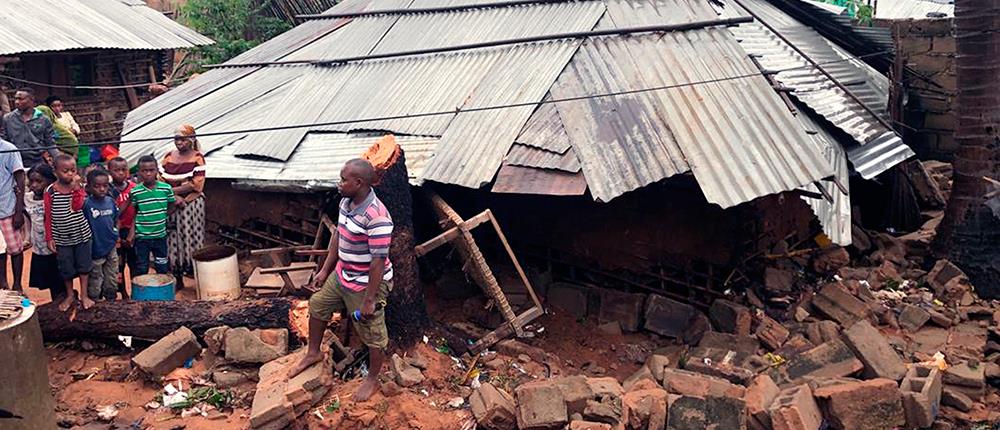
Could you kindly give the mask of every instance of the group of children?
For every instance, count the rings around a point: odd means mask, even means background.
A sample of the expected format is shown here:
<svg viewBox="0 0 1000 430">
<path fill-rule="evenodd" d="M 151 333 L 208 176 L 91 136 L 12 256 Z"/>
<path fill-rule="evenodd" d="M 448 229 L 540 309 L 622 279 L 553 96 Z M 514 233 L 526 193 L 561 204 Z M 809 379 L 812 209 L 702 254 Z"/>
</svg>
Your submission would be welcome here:
<svg viewBox="0 0 1000 430">
<path fill-rule="evenodd" d="M 59 308 L 65 312 L 77 301 L 72 284 L 79 277 L 81 303 L 86 310 L 98 300 L 115 300 L 120 292 L 127 299 L 124 283 L 124 267 L 128 266 L 133 276 L 148 273 L 151 253 L 156 273 L 168 273 L 167 240 L 167 223 L 169 211 L 176 205 L 183 205 L 183 201 L 178 201 L 169 185 L 158 180 L 158 163 L 151 155 L 140 158 L 138 165 L 138 182 L 130 178 L 127 161 L 121 157 L 107 161 L 106 166 L 89 165 L 80 176 L 77 171 L 76 160 L 68 155 L 58 155 L 51 165 L 41 163 L 31 168 L 28 174 L 29 193 L 24 196 L 24 206 L 30 221 L 30 241 L 33 251 L 29 279 L 30 287 L 50 290 L 54 302 L 60 300 Z"/>
</svg>

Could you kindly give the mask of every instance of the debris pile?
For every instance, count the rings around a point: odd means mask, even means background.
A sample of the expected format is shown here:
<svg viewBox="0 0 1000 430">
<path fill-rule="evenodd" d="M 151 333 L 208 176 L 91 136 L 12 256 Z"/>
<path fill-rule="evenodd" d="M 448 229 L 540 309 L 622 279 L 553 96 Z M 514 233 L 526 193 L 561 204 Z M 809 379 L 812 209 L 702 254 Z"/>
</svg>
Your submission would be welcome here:
<svg viewBox="0 0 1000 430">
<path fill-rule="evenodd" d="M 299 352 L 281 357 L 267 363 L 260 368 L 259 376 L 250 416 L 251 429 L 283 429 L 288 427 L 295 419 L 304 414 L 313 406 L 319 403 L 330 389 L 332 381 L 332 362 L 323 359 L 294 377 L 288 378 L 288 370 L 300 360 L 304 350 Z"/>
</svg>

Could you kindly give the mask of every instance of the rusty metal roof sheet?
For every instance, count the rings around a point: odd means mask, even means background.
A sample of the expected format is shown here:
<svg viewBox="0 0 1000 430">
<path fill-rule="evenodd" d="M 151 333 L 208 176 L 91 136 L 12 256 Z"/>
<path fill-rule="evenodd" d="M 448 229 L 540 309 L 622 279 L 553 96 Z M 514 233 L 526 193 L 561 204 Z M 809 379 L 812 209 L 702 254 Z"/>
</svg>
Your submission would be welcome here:
<svg viewBox="0 0 1000 430">
<path fill-rule="evenodd" d="M 533 194 L 559 196 L 577 196 L 585 194 L 588 186 L 586 180 L 581 172 L 571 173 L 558 170 L 535 168 L 505 164 L 500 169 L 491 191 L 495 193 L 524 194 Z"/>
<path fill-rule="evenodd" d="M 147 6 L 142 1 L 122 0 L 38 0 L 32 1 L 0 0 L 0 28 L 4 29 L 0 44 L 0 55 L 13 55 L 25 53 L 82 49 L 105 49 L 160 50 L 184 48 L 213 44 L 212 40 L 176 22 Z"/>
<path fill-rule="evenodd" d="M 579 161 L 574 151 L 570 147 L 562 154 L 518 143 L 515 143 L 508 154 L 504 161 L 505 164 L 518 166 L 560 170 L 572 173 L 579 172 L 581 168 Z"/>
</svg>

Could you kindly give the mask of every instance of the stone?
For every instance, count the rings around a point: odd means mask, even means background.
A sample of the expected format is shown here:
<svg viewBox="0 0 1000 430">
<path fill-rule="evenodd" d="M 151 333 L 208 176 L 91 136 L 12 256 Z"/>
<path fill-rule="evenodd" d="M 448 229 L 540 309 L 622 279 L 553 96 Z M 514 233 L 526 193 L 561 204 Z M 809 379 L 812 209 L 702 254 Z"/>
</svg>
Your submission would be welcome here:
<svg viewBox="0 0 1000 430">
<path fill-rule="evenodd" d="M 212 379 L 215 383 L 217 388 L 223 389 L 237 386 L 250 381 L 251 380 L 249 375 L 242 371 L 236 370 L 217 370 L 212 373 Z"/>
<path fill-rule="evenodd" d="M 858 360 L 851 349 L 840 339 L 836 339 L 824 343 L 789 359 L 789 363 L 776 369 L 778 377 L 774 379 L 779 385 L 798 382 L 807 377 L 831 378 L 848 376 L 862 370 L 864 366 L 862 362 Z"/>
<path fill-rule="evenodd" d="M 548 355 L 543 349 L 529 345 L 513 339 L 507 339 L 496 343 L 496 350 L 500 353 L 512 357 L 517 357 L 522 354 L 526 355 L 538 363 L 543 363 L 547 361 Z"/>
<path fill-rule="evenodd" d="M 619 336 L 623 333 L 621 325 L 618 321 L 610 321 L 603 324 L 598 325 L 597 331 L 605 335 L 614 336 Z"/>
<path fill-rule="evenodd" d="M 586 383 L 594 398 L 600 398 L 606 396 L 610 396 L 620 398 L 624 393 L 624 389 L 616 379 L 611 377 L 594 377 L 590 378 L 586 378 Z"/>
<path fill-rule="evenodd" d="M 850 262 L 850 256 L 845 248 L 837 246 L 819 251 L 813 259 L 813 268 L 817 273 L 826 274 L 830 274 L 835 273 L 839 268 L 847 266 Z"/>
<path fill-rule="evenodd" d="M 827 320 L 810 323 L 805 326 L 807 336 L 812 343 L 817 345 L 840 337 L 840 327 L 836 322 Z"/>
<path fill-rule="evenodd" d="M 627 418 L 629 428 L 639 429 L 660 430 L 664 429 L 666 424 L 667 402 L 668 393 L 662 389 L 655 388 L 653 389 L 637 390 L 626 393 L 622 398 L 623 408 L 626 412 L 622 415 Z"/>
<path fill-rule="evenodd" d="M 944 384 L 964 387 L 968 387 L 976 389 L 984 389 L 986 385 L 985 382 L 985 366 L 978 364 L 973 366 L 968 361 L 948 367 L 944 372 L 943 379 Z"/>
<path fill-rule="evenodd" d="M 387 397 L 393 397 L 402 393 L 403 392 L 403 388 L 399 386 L 396 382 L 392 381 L 387 381 L 381 385 L 381 390 L 383 394 Z M 471 405 L 472 400 L 472 396 L 470 396 L 469 400 Z"/>
<path fill-rule="evenodd" d="M 749 416 L 749 427 L 756 429 L 763 429 L 770 428 L 770 417 L 768 411 L 781 390 L 769 376 L 765 374 L 761 374 L 756 377 L 747 389 L 744 398 Z"/>
<path fill-rule="evenodd" d="M 928 310 L 930 317 L 930 322 L 941 327 L 945 328 L 949 328 L 954 324 L 954 320 L 943 313 L 936 310 Z"/>
<path fill-rule="evenodd" d="M 622 329 L 628 332 L 636 332 L 639 328 L 640 318 L 646 298 L 645 294 L 637 293 L 627 293 L 605 288 L 600 289 L 600 309 L 598 313 L 598 318 L 600 322 L 618 321 L 621 325 Z"/>
<path fill-rule="evenodd" d="M 747 422 L 745 408 L 745 404 L 742 399 L 725 397 L 710 397 L 682 396 L 669 402 L 667 417 L 667 429 L 672 430 L 743 430 L 747 428 Z"/>
<path fill-rule="evenodd" d="M 107 381 L 123 382 L 131 372 L 133 368 L 131 360 L 126 357 L 109 357 L 104 364 L 104 379 Z"/>
<path fill-rule="evenodd" d="M 770 292 L 775 295 L 782 295 L 790 293 L 795 289 L 796 274 L 792 271 L 771 267 L 765 268 L 764 279 L 764 287 Z"/>
<path fill-rule="evenodd" d="M 896 381 L 880 378 L 872 380 L 842 383 L 816 388 L 813 394 L 819 401 L 825 417 L 833 429 L 840 430 L 883 430 L 905 425 L 905 417 L 901 393 Z"/>
<path fill-rule="evenodd" d="M 861 320 L 843 332 L 844 341 L 861 361 L 864 365 L 864 371 L 863 376 L 868 379 L 877 378 L 885 378 L 897 381 L 905 377 L 906 369 L 900 356 L 892 347 L 884 336 L 866 320 Z"/>
<path fill-rule="evenodd" d="M 769 409 L 769 416 L 773 430 L 818 430 L 822 424 L 822 415 L 812 393 L 811 387 L 804 384 L 783 390 L 776 398 Z"/>
<path fill-rule="evenodd" d="M 646 366 L 656 381 L 659 382 L 663 380 L 663 372 L 665 368 L 675 367 L 675 362 L 669 356 L 658 354 L 654 352 L 646 361 Z"/>
<path fill-rule="evenodd" d="M 330 348 L 330 356 L 333 362 L 333 370 L 343 373 L 354 360 L 354 354 L 352 350 L 343 344 L 339 338 L 328 331 L 330 338 L 329 346 Z"/>
<path fill-rule="evenodd" d="M 558 309 L 576 318 L 582 318 L 587 316 L 588 312 L 588 308 L 587 287 L 581 285 L 559 282 L 555 282 L 549 286 L 546 303 L 547 305 Z"/>
<path fill-rule="evenodd" d="M 907 265 L 906 254 L 906 248 L 901 240 L 887 233 L 876 233 L 873 238 L 877 249 L 870 257 L 871 261 L 880 265 L 885 262 L 889 262 L 896 266 L 901 267 Z"/>
<path fill-rule="evenodd" d="M 942 392 L 941 403 L 959 410 L 963 412 L 968 412 L 975 406 L 975 401 L 961 391 L 950 388 L 944 388 Z"/>
<path fill-rule="evenodd" d="M 773 351 L 779 348 L 786 342 L 790 335 L 790 331 L 780 323 L 762 312 L 759 312 L 755 317 L 757 327 L 754 333 L 758 340 L 768 348 Z M 806 313 L 801 307 L 797 307 L 796 310 L 801 310 Z"/>
<path fill-rule="evenodd" d="M 147 374 L 153 377 L 159 377 L 163 376 L 184 364 L 188 359 L 194 357 L 200 353 L 201 347 L 194 333 L 186 327 L 182 327 L 162 338 L 135 356 L 132 360 L 134 364 Z"/>
<path fill-rule="evenodd" d="M 610 424 L 602 423 L 598 423 L 589 421 L 579 420 L 572 420 L 569 425 L 568 430 L 612 430 L 612 426 Z"/>
<path fill-rule="evenodd" d="M 753 318 L 750 309 L 746 307 L 728 300 L 721 299 L 717 299 L 712 304 L 709 310 L 709 318 L 715 329 L 721 332 L 733 334 L 739 336 L 749 336 Z"/>
<path fill-rule="evenodd" d="M 479 427 L 488 430 L 513 430 L 517 428 L 516 410 L 513 398 L 509 394 L 489 383 L 483 383 L 469 398 L 470 407 Z"/>
<path fill-rule="evenodd" d="M 738 358 L 738 354 L 732 351 L 698 347 L 700 348 L 693 349 L 683 369 L 724 379 L 735 384 L 748 385 L 757 373 L 741 365 L 746 361 Z"/>
<path fill-rule="evenodd" d="M 663 386 L 668 392 L 678 394 L 691 396 L 704 397 L 709 396 L 743 398 L 746 392 L 745 388 L 720 378 L 705 375 L 689 371 L 677 369 L 668 368 L 664 370 Z"/>
<path fill-rule="evenodd" d="M 853 295 L 836 283 L 830 283 L 825 286 L 813 297 L 812 302 L 813 306 L 825 315 L 843 326 L 848 326 L 859 320 L 867 317 L 868 313 L 868 307 Z"/>
<path fill-rule="evenodd" d="M 693 340 L 695 344 L 701 337 L 711 327 L 707 317 L 693 306 L 655 294 L 651 294 L 647 301 L 645 309 L 645 320 L 644 329 L 662 336 L 686 340 Z M 691 335 L 691 330 L 703 330 L 700 334 Z"/>
<path fill-rule="evenodd" d="M 568 413 L 582 413 L 586 406 L 586 402 L 594 398 L 594 394 L 590 386 L 587 381 L 587 377 L 578 375 L 555 379 L 554 382 L 560 390 L 567 407 Z"/>
<path fill-rule="evenodd" d="M 550 429 L 565 425 L 568 421 L 568 416 L 566 404 L 559 386 L 551 380 L 529 382 L 518 386 L 515 390 L 515 395 L 518 407 L 517 416 L 518 429 L 523 430 Z"/>
<path fill-rule="evenodd" d="M 607 397 L 603 397 L 599 400 L 588 400 L 586 406 L 582 415 L 584 419 L 596 422 L 601 422 L 617 426 L 621 423 L 623 412 L 622 398 Z"/>
<path fill-rule="evenodd" d="M 393 354 L 390 358 L 390 368 L 395 376 L 395 382 L 402 387 L 412 387 L 424 381 L 424 377 L 421 371 L 417 368 L 411 365 L 404 360 L 397 354 Z"/>
<path fill-rule="evenodd" d="M 202 337 L 208 350 L 217 355 L 224 351 L 225 341 L 225 333 L 231 328 L 227 326 L 220 326 L 207 329 Z"/>
<path fill-rule="evenodd" d="M 288 346 L 288 329 L 251 330 L 245 327 L 238 327 L 225 331 L 225 355 L 228 360 L 240 363 L 264 363 L 286 355 Z M 265 338 L 270 341 L 266 343 Z"/>
<path fill-rule="evenodd" d="M 900 385 L 900 389 L 902 393 L 907 426 L 909 428 L 925 428 L 932 425 L 938 414 L 940 406 L 942 391 L 942 376 L 938 367 L 915 364 L 910 368 Z"/>
<path fill-rule="evenodd" d="M 409 355 L 405 357 L 405 361 L 412 366 L 417 368 L 421 370 L 426 370 L 428 367 L 428 363 L 426 359 L 419 353 L 415 351 Z"/>
<path fill-rule="evenodd" d="M 968 279 L 966 275 L 963 271 L 948 260 L 943 259 L 937 261 L 926 277 L 926 281 L 934 292 L 936 297 L 947 303 L 955 298 L 949 291 L 948 283 L 954 280 L 957 282 L 952 285 L 968 284 Z"/>
<path fill-rule="evenodd" d="M 925 310 L 918 306 L 909 304 L 905 304 L 898 317 L 899 326 L 904 329 L 913 332 L 919 330 L 930 318 L 930 314 Z"/>
<path fill-rule="evenodd" d="M 757 339 L 749 336 L 742 336 L 724 333 L 714 332 L 706 332 L 699 342 L 697 347 L 704 348 L 712 348 L 727 351 L 735 351 L 744 357 L 756 354 L 759 347 L 759 343 Z"/>
</svg>

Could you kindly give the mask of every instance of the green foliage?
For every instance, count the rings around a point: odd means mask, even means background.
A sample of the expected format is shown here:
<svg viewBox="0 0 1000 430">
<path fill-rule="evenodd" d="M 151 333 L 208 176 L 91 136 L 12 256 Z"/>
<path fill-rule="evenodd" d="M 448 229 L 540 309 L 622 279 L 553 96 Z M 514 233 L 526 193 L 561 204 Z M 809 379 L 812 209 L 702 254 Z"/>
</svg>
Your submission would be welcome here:
<svg viewBox="0 0 1000 430">
<path fill-rule="evenodd" d="M 181 8 L 180 13 L 182 22 L 197 31 L 213 39 L 217 44 L 194 49 L 199 58 L 195 62 L 199 67 L 206 64 L 215 64 L 224 62 L 289 29 L 290 25 L 278 18 L 262 15 L 263 6 L 259 3 L 269 0 L 188 0 Z"/>
<path fill-rule="evenodd" d="M 868 26 L 872 25 L 874 8 L 870 5 L 862 5 L 858 7 L 855 17 L 859 24 Z"/>
<path fill-rule="evenodd" d="M 221 410 L 222 409 L 230 406 L 234 399 L 233 393 L 230 390 L 220 391 L 213 387 L 198 387 L 189 391 L 187 400 L 179 403 L 175 403 L 170 405 L 165 405 L 173 409 L 186 409 L 201 403 L 207 403 Z"/>
</svg>

